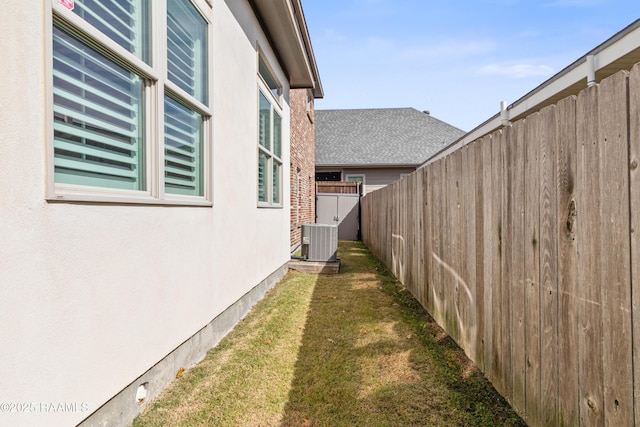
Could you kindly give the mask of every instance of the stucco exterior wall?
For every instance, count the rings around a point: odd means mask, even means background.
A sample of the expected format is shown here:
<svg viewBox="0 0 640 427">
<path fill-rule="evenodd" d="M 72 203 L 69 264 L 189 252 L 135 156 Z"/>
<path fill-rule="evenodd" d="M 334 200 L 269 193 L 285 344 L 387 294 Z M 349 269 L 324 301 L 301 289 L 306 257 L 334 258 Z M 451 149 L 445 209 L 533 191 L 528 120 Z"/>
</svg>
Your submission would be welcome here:
<svg viewBox="0 0 640 427">
<path fill-rule="evenodd" d="M 283 209 L 257 209 L 257 47 L 258 43 L 288 93 L 285 77 L 247 1 L 212 0 L 213 42 L 213 207 L 159 206 L 95 203 L 59 203 L 46 201 L 46 148 L 48 132 L 44 118 L 49 116 L 47 78 L 51 65 L 47 55 L 51 21 L 49 1 L 15 2 L 0 15 L 0 24 L 5 42 L 0 44 L 3 101 L 0 105 L 0 138 L 3 147 L 0 163 L 0 318 L 0 370 L 2 402 L 45 404 L 77 404 L 60 411 L 42 411 L 39 405 L 33 413 L 0 413 L 0 425 L 25 426 L 75 426 L 289 260 L 289 189 L 283 184 Z M 289 141 L 289 110 L 287 98 L 283 104 L 283 141 Z M 289 164 L 288 143 L 283 146 L 283 163 Z M 289 169 L 284 167 L 283 183 L 289 182 Z"/>
</svg>

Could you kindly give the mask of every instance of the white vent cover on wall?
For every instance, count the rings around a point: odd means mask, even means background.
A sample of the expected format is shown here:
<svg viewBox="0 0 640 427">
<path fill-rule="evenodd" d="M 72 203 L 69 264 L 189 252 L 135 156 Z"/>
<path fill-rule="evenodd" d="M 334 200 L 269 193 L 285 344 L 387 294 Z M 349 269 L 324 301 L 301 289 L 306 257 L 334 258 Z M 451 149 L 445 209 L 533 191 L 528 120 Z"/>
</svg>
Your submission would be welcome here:
<svg viewBox="0 0 640 427">
<path fill-rule="evenodd" d="M 310 224 L 306 224 L 302 226 L 302 255 L 309 261 L 317 261 L 330 262 L 337 261 L 338 229 L 338 225 Z"/>
</svg>

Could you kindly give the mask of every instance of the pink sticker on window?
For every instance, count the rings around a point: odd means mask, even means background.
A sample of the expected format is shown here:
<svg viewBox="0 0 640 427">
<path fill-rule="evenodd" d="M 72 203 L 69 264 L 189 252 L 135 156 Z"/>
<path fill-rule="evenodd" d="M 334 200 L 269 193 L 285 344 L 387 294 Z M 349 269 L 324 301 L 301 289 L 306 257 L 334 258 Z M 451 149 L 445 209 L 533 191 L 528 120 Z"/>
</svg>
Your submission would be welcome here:
<svg viewBox="0 0 640 427">
<path fill-rule="evenodd" d="M 65 7 L 70 10 L 73 10 L 74 8 L 74 0 L 59 0 L 61 5 Z"/>
</svg>

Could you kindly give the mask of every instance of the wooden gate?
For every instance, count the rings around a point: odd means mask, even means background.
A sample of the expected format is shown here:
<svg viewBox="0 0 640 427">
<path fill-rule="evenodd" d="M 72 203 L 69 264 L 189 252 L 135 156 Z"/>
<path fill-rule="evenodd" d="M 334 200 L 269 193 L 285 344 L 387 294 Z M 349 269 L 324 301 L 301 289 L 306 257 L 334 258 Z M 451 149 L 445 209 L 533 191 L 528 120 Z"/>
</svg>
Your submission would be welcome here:
<svg viewBox="0 0 640 427">
<path fill-rule="evenodd" d="M 338 225 L 338 236 L 339 240 L 350 240 L 354 241 L 360 239 L 360 198 L 359 183 L 325 182 L 327 183 L 318 183 L 317 189 L 316 224 L 323 224 Z"/>
</svg>

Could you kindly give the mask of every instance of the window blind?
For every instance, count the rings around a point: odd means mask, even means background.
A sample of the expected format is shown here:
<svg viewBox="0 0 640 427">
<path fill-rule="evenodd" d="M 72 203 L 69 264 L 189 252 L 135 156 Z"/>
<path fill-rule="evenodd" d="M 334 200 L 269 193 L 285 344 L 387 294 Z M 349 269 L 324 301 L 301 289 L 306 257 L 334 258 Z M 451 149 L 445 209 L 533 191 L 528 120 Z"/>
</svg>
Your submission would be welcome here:
<svg viewBox="0 0 640 427">
<path fill-rule="evenodd" d="M 112 62 L 97 52 L 58 28 L 54 26 L 53 41 L 54 146 L 55 182 L 137 190 L 145 190 L 144 175 L 143 114 L 142 110 L 143 84 L 142 78 Z"/>
<path fill-rule="evenodd" d="M 271 112 L 271 106 L 265 96 L 260 92 L 259 95 L 259 144 L 264 147 L 268 150 L 271 150 L 271 128 L 270 118 Z"/>
<path fill-rule="evenodd" d="M 165 191 L 169 193 L 202 196 L 203 192 L 202 184 L 203 180 L 202 133 L 202 116 L 184 106 L 172 98 L 165 96 Z"/>
<path fill-rule="evenodd" d="M 281 202 L 280 197 L 280 188 L 281 164 L 274 160 L 273 165 L 273 175 L 272 179 L 273 183 L 273 203 L 278 204 Z"/>
<path fill-rule="evenodd" d="M 280 181 L 282 168 L 279 159 L 282 155 L 282 120 L 280 115 L 274 111 L 273 114 L 273 152 L 275 157 L 273 161 L 273 175 L 272 179 L 273 183 L 273 203 L 277 204 L 281 203 L 280 191 L 281 185 Z"/>
<path fill-rule="evenodd" d="M 149 23 L 149 0 L 75 0 L 74 12 L 118 44 L 148 63 L 150 62 Z"/>
<path fill-rule="evenodd" d="M 207 103 L 207 77 L 207 23 L 188 0 L 170 0 L 167 6 L 167 41 L 168 79 L 203 103 Z"/>
<path fill-rule="evenodd" d="M 258 200 L 261 202 L 268 202 L 267 186 L 268 156 L 264 152 L 260 151 L 259 152 L 258 177 Z"/>
<path fill-rule="evenodd" d="M 276 157 L 282 157 L 282 121 L 281 117 L 278 113 L 274 111 L 273 126 L 274 129 L 273 134 L 273 152 Z"/>
</svg>

